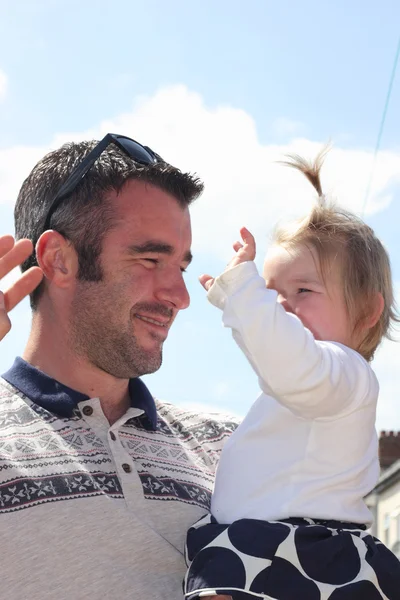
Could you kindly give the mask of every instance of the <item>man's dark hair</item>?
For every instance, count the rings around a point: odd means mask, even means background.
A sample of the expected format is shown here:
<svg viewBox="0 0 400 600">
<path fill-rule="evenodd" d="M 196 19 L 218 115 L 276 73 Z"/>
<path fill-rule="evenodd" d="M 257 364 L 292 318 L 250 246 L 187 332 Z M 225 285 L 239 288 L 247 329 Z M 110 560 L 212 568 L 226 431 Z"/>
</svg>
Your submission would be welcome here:
<svg viewBox="0 0 400 600">
<path fill-rule="evenodd" d="M 72 243 L 77 253 L 79 264 L 78 279 L 89 281 L 99 281 L 103 278 L 99 259 L 104 236 L 116 223 L 116 215 L 108 198 L 111 191 L 120 192 L 128 180 L 140 180 L 154 185 L 175 197 L 180 206 L 186 207 L 199 196 L 203 190 L 203 185 L 199 178 L 189 173 L 184 173 L 165 162 L 147 165 L 136 164 L 130 157 L 111 144 L 102 154 L 68 198 L 64 199 L 52 215 L 51 228 L 57 231 Z M 95 146 L 97 141 L 76 143 L 67 143 L 59 149 L 49 153 L 37 164 L 24 182 L 19 193 L 14 212 L 16 239 L 29 238 L 35 246 L 42 232 L 49 206 L 61 186 L 76 167 Z M 35 310 L 44 288 L 43 282 L 31 295 L 31 307 Z M 34 252 L 22 265 L 22 272 L 38 263 Z"/>
</svg>

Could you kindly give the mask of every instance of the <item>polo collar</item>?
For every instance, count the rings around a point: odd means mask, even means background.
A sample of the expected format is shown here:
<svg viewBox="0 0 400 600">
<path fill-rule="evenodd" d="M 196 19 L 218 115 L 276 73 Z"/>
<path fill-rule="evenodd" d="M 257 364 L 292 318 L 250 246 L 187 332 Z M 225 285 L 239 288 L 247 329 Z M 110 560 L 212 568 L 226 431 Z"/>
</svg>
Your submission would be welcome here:
<svg viewBox="0 0 400 600">
<path fill-rule="evenodd" d="M 47 375 L 18 356 L 9 370 L 2 375 L 3 379 L 16 388 L 35 403 L 50 412 L 65 418 L 72 417 L 79 402 L 90 400 L 89 396 L 70 388 Z M 138 378 L 129 379 L 129 392 L 131 407 L 140 409 L 145 412 L 140 418 L 145 428 L 151 430 L 157 430 L 157 412 L 154 399 L 145 384 Z"/>
</svg>

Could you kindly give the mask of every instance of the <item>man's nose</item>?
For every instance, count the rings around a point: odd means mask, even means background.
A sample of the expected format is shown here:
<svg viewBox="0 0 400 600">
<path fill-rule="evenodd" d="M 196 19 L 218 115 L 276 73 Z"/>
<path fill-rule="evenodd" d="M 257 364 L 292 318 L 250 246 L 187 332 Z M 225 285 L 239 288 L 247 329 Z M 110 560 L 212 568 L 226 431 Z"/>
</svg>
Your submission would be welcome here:
<svg viewBox="0 0 400 600">
<path fill-rule="evenodd" d="M 155 295 L 158 300 L 168 305 L 177 310 L 182 310 L 187 308 L 190 304 L 190 298 L 181 270 L 177 273 L 160 273 L 160 279 L 158 283 Z"/>
</svg>

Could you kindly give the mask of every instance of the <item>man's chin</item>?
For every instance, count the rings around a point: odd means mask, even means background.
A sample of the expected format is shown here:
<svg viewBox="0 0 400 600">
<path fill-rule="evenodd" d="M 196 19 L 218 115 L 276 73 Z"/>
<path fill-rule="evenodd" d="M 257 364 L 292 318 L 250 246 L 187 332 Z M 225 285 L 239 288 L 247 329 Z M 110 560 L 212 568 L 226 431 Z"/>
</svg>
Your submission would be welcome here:
<svg viewBox="0 0 400 600">
<path fill-rule="evenodd" d="M 143 348 L 143 353 L 141 358 L 140 365 L 138 365 L 139 376 L 150 374 L 154 373 L 154 372 L 158 371 L 162 364 L 162 351 L 160 350 L 156 353 L 147 351 Z"/>
</svg>

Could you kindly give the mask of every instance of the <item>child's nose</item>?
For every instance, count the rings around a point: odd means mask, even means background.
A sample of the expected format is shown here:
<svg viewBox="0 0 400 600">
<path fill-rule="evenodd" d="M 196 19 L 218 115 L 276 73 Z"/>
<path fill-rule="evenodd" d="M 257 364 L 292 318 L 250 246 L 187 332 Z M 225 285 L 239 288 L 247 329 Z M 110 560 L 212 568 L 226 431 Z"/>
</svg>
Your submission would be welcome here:
<svg viewBox="0 0 400 600">
<path fill-rule="evenodd" d="M 293 311 L 293 310 L 287 298 L 285 298 L 285 296 L 281 294 L 279 294 L 277 299 L 278 303 L 280 303 L 285 310 L 287 312 L 292 313 Z"/>
</svg>

